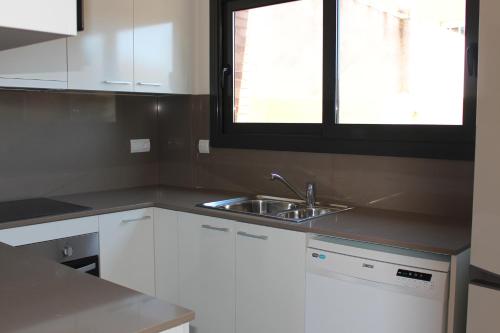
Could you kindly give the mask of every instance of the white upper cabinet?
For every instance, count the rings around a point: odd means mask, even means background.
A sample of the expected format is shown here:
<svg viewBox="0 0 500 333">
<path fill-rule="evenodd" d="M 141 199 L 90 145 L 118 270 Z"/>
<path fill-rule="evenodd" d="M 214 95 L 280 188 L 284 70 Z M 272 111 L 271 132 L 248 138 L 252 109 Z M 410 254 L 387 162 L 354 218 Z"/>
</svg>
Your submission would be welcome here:
<svg viewBox="0 0 500 333">
<path fill-rule="evenodd" d="M 0 86 L 5 87 L 39 88 L 56 89 L 67 89 L 67 67 L 66 38 L 51 41 L 40 43 L 28 46 L 12 49 L 0 51 Z"/>
<path fill-rule="evenodd" d="M 64 0 L 2 0 L 0 3 L 0 50 L 9 49 L 24 46 L 55 39 L 76 35 L 77 29 L 77 13 L 76 0 L 72 1 Z"/>
<path fill-rule="evenodd" d="M 152 296 L 155 296 L 155 259 L 154 236 L 154 208 L 143 209 L 99 216 L 99 232 L 100 264 L 101 278 Z"/>
<path fill-rule="evenodd" d="M 134 64 L 135 92 L 142 92 L 169 93 L 188 94 L 192 92 L 192 50 L 194 29 L 193 24 L 194 7 L 192 0 L 135 0 L 134 5 Z"/>
<path fill-rule="evenodd" d="M 297 232 L 241 223 L 237 223 L 236 232 L 235 276 L 236 286 L 236 333 L 303 333 L 305 325 L 305 285 L 306 237 L 304 233 Z"/>
<path fill-rule="evenodd" d="M 77 37 L 68 38 L 68 89 L 85 90 L 114 91 L 132 92 L 134 87 L 134 76 L 133 61 L 134 49 L 133 14 L 134 0 L 84 0 L 84 14 L 85 30 L 79 33 Z"/>
</svg>

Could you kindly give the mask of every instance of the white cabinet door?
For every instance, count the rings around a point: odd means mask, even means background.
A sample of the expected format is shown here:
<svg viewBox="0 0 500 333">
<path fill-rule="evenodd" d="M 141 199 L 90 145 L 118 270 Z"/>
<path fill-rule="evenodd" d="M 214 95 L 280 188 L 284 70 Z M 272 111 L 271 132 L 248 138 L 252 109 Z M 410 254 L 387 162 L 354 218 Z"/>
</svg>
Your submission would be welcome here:
<svg viewBox="0 0 500 333">
<path fill-rule="evenodd" d="M 84 9 L 85 31 L 79 33 L 77 37 L 68 37 L 68 85 L 69 89 L 112 91 L 133 91 L 133 49 L 134 45 L 133 26 L 133 0 L 84 0 Z"/>
<path fill-rule="evenodd" d="M 154 227 L 155 248 L 156 286 L 156 297 L 174 304 L 179 304 L 179 253 L 178 248 L 179 244 L 178 239 L 178 212 L 163 209 L 155 208 Z"/>
<path fill-rule="evenodd" d="M 477 124 L 475 164 L 474 197 L 472 236 L 471 264 L 493 273 L 500 274 L 500 244 L 497 239 L 500 232 L 500 207 L 498 199 L 498 191 L 500 184 L 499 170 L 500 166 L 500 145 L 494 144 L 500 140 L 500 114 L 497 109 L 500 104 L 500 95 L 497 90 L 500 83 L 500 40 L 497 33 L 500 29 L 500 21 L 497 14 L 500 10 L 500 1 L 481 1 L 480 36 L 478 88 L 477 93 Z"/>
<path fill-rule="evenodd" d="M 306 243 L 305 234 L 291 231 L 271 228 L 248 224 L 238 223 L 236 234 L 236 333 L 303 333 L 305 328 L 305 263 Z"/>
<path fill-rule="evenodd" d="M 152 296 L 155 296 L 154 235 L 153 208 L 144 209 L 103 215 L 99 216 L 99 236 L 101 277 L 107 280 Z"/>
<path fill-rule="evenodd" d="M 179 213 L 180 271 L 180 305 L 195 311 L 196 317 L 191 326 L 194 333 L 234 333 L 234 285 L 235 281 L 234 268 L 234 222 L 226 220 L 183 213 Z"/>
<path fill-rule="evenodd" d="M 134 63 L 135 91 L 140 92 L 169 93 L 188 94 L 192 93 L 192 64 L 194 43 L 193 38 L 194 2 L 190 0 L 135 0 L 134 5 Z"/>
<path fill-rule="evenodd" d="M 67 89 L 67 61 L 66 38 L 56 40 L 13 49 L 0 51 L 0 86 L 7 87 L 37 88 L 58 89 Z"/>
<path fill-rule="evenodd" d="M 499 308 L 500 310 L 500 290 L 483 287 L 476 285 L 470 285 L 469 290 L 469 307 L 467 319 L 467 333 L 496 333 L 499 331 L 500 323 Z"/>
</svg>

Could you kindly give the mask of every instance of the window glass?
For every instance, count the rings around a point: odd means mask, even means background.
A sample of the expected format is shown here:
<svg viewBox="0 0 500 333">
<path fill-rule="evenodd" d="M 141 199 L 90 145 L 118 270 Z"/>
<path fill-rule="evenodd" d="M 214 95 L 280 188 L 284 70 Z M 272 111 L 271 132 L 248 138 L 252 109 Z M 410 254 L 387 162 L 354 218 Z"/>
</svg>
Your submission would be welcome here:
<svg viewBox="0 0 500 333">
<path fill-rule="evenodd" d="M 465 26 L 466 0 L 339 0 L 338 26 L 338 107 L 337 114 L 338 124 L 397 124 L 462 125 L 463 119 Z"/>
<path fill-rule="evenodd" d="M 233 122 L 238 123 L 322 123 L 323 13 L 323 0 L 303 0 L 233 12 Z"/>
</svg>

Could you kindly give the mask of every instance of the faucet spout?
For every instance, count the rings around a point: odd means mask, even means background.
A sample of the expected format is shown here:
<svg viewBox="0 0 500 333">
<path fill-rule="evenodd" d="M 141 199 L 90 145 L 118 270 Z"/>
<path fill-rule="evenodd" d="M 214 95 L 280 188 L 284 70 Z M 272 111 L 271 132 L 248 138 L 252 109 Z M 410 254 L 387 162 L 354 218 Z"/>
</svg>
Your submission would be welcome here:
<svg viewBox="0 0 500 333">
<path fill-rule="evenodd" d="M 306 202 L 309 207 L 313 207 L 314 206 L 316 201 L 315 196 L 315 188 L 314 184 L 311 183 L 307 184 L 306 192 L 305 196 L 286 180 L 285 178 L 278 174 L 273 172 L 272 174 L 271 172 L 271 179 L 272 181 L 277 180 L 281 182 L 282 183 L 294 193 L 302 200 Z"/>
</svg>

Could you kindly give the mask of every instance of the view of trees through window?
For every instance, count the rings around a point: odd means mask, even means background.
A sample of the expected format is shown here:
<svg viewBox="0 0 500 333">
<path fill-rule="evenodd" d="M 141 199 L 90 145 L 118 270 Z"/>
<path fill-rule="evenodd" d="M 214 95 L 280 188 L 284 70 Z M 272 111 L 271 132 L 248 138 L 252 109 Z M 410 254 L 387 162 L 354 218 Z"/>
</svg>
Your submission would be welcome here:
<svg viewBox="0 0 500 333">
<path fill-rule="evenodd" d="M 465 35 L 465 0 L 338 0 L 338 43 L 337 122 L 343 124 L 416 124 L 461 125 L 463 113 Z M 302 0 L 235 12 L 233 16 L 234 28 L 234 101 L 233 118 L 236 123 L 322 123 L 323 27 L 323 0 Z"/>
</svg>

